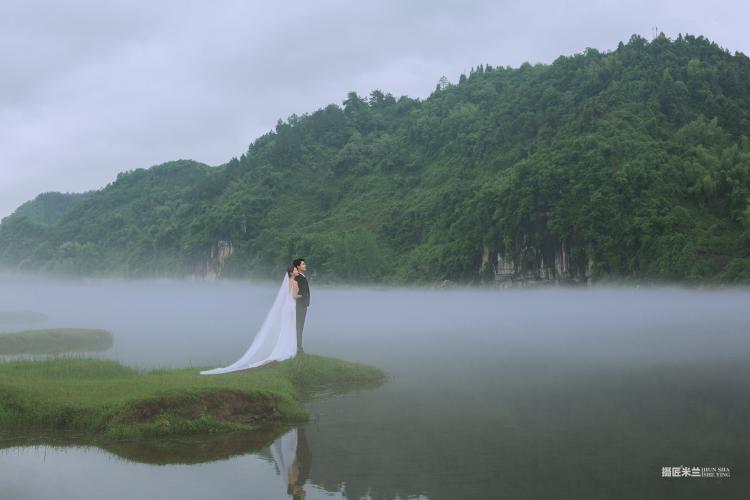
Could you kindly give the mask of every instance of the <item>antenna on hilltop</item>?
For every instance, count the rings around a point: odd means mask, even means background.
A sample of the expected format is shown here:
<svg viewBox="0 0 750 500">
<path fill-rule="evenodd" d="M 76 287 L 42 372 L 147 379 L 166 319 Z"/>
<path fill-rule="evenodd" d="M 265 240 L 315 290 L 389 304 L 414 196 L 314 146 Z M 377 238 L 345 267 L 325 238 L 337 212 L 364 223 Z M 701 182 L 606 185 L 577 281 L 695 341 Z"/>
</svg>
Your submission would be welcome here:
<svg viewBox="0 0 750 500">
<path fill-rule="evenodd" d="M 652 40 L 656 39 L 658 35 L 658 26 L 654 26 L 653 29 Z"/>
</svg>

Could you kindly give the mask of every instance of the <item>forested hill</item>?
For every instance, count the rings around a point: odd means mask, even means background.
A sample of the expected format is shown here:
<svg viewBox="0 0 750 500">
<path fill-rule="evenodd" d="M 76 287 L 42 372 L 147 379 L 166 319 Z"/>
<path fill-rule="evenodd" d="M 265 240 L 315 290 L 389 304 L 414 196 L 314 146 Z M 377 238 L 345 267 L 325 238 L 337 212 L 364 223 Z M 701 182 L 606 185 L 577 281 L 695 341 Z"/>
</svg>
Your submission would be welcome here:
<svg viewBox="0 0 750 500">
<path fill-rule="evenodd" d="M 524 65 L 515 69 L 481 65 L 452 85 L 443 79 L 428 99 L 397 98 L 377 90 L 365 98 L 351 92 L 343 103 L 277 123 L 276 129 L 255 140 L 244 155 L 216 168 L 185 160 L 123 173 L 106 188 L 66 200 L 42 195 L 0 223 L 0 264 L 7 268 L 93 275 L 164 276 L 215 273 L 225 276 L 279 275 L 293 256 L 305 256 L 318 278 L 332 281 L 391 282 L 578 280 L 610 278 L 686 282 L 750 282 L 750 58 L 730 53 L 702 37 L 685 36 L 672 41 L 662 35 L 650 42 L 636 36 L 607 54 L 592 49 L 547 65 Z"/>
</svg>

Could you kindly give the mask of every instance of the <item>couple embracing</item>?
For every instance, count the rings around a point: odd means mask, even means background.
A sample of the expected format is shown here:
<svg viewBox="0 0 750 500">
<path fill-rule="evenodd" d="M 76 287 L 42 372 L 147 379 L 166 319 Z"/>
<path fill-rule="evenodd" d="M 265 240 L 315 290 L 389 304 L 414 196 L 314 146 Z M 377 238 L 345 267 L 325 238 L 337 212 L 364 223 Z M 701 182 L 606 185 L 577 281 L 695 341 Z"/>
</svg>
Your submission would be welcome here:
<svg viewBox="0 0 750 500">
<path fill-rule="evenodd" d="M 305 274 L 307 269 L 305 259 L 301 258 L 295 260 L 288 270 L 274 302 L 261 327 L 244 355 L 234 363 L 228 366 L 200 372 L 204 375 L 219 374 L 259 367 L 275 361 L 282 361 L 298 355 L 304 354 L 302 347 L 302 335 L 307 312 L 310 302 L 310 294 L 309 285 Z"/>
<path fill-rule="evenodd" d="M 307 312 L 310 302 L 310 292 L 308 283 L 305 275 L 306 269 L 306 263 L 304 259 L 295 259 L 287 271 L 289 282 L 290 292 L 295 301 L 296 338 L 297 340 L 297 354 L 304 354 L 302 347 L 302 334 Z"/>
</svg>

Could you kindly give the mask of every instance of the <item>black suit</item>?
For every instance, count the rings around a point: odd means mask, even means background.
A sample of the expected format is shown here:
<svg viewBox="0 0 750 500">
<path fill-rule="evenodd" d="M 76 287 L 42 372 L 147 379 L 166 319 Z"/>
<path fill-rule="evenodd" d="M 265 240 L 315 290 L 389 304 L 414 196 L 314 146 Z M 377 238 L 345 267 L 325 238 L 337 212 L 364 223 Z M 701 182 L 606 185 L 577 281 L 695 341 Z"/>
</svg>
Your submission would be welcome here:
<svg viewBox="0 0 750 500">
<path fill-rule="evenodd" d="M 298 284 L 299 294 L 303 296 L 296 301 L 296 321 L 297 343 L 297 351 L 302 353 L 302 336 L 306 315 L 310 302 L 310 292 L 308 283 L 306 279 L 303 275 L 300 274 L 295 278 Z"/>
</svg>

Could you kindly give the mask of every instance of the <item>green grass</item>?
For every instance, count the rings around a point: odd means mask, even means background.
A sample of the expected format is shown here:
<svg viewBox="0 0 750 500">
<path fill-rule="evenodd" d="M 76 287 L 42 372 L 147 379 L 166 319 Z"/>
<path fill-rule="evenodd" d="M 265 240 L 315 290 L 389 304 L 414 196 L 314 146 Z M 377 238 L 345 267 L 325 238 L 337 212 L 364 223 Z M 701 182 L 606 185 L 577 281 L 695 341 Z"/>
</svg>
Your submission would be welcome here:
<svg viewBox="0 0 750 500">
<path fill-rule="evenodd" d="M 112 335 L 106 330 L 73 328 L 60 328 L 54 329 L 29 330 L 10 333 L 0 333 L 0 355 L 37 354 L 55 354 L 75 352 L 97 352 L 109 349 L 113 343 Z"/>
<path fill-rule="evenodd" d="M 331 391 L 342 392 L 357 387 L 368 387 L 382 383 L 386 376 L 379 368 L 318 356 L 306 355 L 258 369 L 219 375 L 201 376 L 198 368 L 161 370 L 140 372 L 111 361 L 91 359 L 57 359 L 0 363 L 0 434 L 10 435 L 43 429 L 94 434 L 105 441 L 244 430 L 254 430 L 306 420 L 308 416 L 302 401 L 312 394 Z"/>
</svg>

